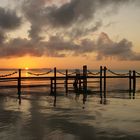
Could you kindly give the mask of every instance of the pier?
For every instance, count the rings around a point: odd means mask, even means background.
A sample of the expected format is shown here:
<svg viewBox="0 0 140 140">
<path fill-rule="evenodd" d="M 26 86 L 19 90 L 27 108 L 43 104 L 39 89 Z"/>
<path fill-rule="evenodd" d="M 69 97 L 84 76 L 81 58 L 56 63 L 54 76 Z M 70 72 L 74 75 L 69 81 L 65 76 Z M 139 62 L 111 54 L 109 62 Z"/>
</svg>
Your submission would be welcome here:
<svg viewBox="0 0 140 140">
<path fill-rule="evenodd" d="M 64 84 L 65 92 L 67 96 L 69 93 L 69 84 L 71 84 L 73 85 L 73 89 L 78 93 L 82 93 L 83 95 L 83 103 L 84 105 L 88 94 L 88 83 L 91 82 L 89 79 L 97 79 L 97 80 L 99 83 L 99 95 L 101 99 L 106 99 L 107 95 L 107 79 L 116 79 L 116 78 L 121 80 L 123 78 L 128 79 L 128 87 L 129 95 L 134 97 L 136 92 L 136 88 L 137 78 L 140 78 L 140 73 L 134 70 L 129 70 L 128 73 L 117 73 L 109 69 L 105 66 L 100 66 L 100 70 L 95 73 L 88 69 L 88 68 L 85 64 L 82 69 L 83 70 L 78 70 L 78 69 L 72 72 L 66 69 L 65 71 L 57 70 L 57 68 L 51 69 L 47 71 L 44 73 L 37 73 L 31 72 L 29 69 L 27 73 L 31 76 L 30 77 L 22 76 L 22 70 L 20 69 L 9 74 L 3 75 L 0 74 L 0 83 L 7 81 L 17 81 L 17 86 L 16 84 L 17 90 L 18 99 L 21 99 L 22 91 L 20 90 L 26 86 L 24 85 L 22 85 L 22 81 L 29 80 L 41 80 L 45 81 L 49 83 L 50 93 L 51 96 L 54 96 L 54 105 L 55 107 L 57 93 L 58 94 L 59 94 L 57 91 L 57 86 L 60 84 Z M 57 81 L 62 81 L 61 83 Z M 32 87 L 33 87 L 33 85 L 29 85 Z M 48 74 L 52 73 L 51 74 L 51 75 Z M 73 82 L 68 82 L 71 81 Z"/>
</svg>

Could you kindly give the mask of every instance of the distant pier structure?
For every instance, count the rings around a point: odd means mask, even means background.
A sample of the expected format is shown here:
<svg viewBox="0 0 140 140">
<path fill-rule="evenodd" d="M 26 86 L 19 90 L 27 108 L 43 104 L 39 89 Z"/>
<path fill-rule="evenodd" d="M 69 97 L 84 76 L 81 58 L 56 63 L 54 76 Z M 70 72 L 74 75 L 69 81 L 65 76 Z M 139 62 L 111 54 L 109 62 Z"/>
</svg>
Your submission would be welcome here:
<svg viewBox="0 0 140 140">
<path fill-rule="evenodd" d="M 65 89 L 66 95 L 68 95 L 69 91 L 69 85 L 72 84 L 75 92 L 78 94 L 83 94 L 83 104 L 85 104 L 85 102 L 89 93 L 88 87 L 88 83 L 91 82 L 91 79 L 97 79 L 99 82 L 99 95 L 101 99 L 106 99 L 107 95 L 107 79 L 119 79 L 121 80 L 123 78 L 128 79 L 128 87 L 129 95 L 133 97 L 134 98 L 135 97 L 136 89 L 137 78 L 140 78 L 140 73 L 134 70 L 130 70 L 126 73 L 117 73 L 109 69 L 105 66 L 100 66 L 100 67 L 99 71 L 95 72 L 92 72 L 94 71 L 88 69 L 87 65 L 84 65 L 82 69 L 78 69 L 71 71 L 67 69 L 65 71 L 59 70 L 56 67 L 47 71 L 44 73 L 35 73 L 28 70 L 29 77 L 22 76 L 22 69 L 17 70 L 9 74 L 0 74 L 0 83 L 4 82 L 5 81 L 17 81 L 17 92 L 19 100 L 21 101 L 21 96 L 22 94 L 21 89 L 25 86 L 21 84 L 23 80 L 41 80 L 48 81 L 50 84 L 50 95 L 53 96 L 54 96 L 54 107 L 56 104 L 56 97 L 58 93 L 57 92 L 57 87 L 60 83 L 57 81 L 63 81 L 63 82 Z"/>
</svg>

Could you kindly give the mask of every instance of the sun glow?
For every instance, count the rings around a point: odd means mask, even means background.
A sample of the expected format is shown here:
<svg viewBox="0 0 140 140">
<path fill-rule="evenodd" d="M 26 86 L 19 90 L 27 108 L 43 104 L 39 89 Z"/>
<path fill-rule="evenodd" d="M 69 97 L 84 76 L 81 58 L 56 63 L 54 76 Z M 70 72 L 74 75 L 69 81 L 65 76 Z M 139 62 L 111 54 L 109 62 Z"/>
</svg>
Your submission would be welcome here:
<svg viewBox="0 0 140 140">
<path fill-rule="evenodd" d="M 30 68 L 26 67 L 25 66 L 25 70 L 28 70 Z"/>
</svg>

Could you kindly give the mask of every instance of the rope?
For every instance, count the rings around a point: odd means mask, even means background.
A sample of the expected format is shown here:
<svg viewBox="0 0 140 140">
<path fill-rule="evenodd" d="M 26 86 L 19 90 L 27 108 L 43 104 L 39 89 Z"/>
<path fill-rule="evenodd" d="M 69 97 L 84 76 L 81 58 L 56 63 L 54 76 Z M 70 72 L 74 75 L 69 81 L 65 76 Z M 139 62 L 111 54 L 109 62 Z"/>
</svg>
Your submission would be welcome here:
<svg viewBox="0 0 140 140">
<path fill-rule="evenodd" d="M 73 73 L 69 73 L 68 76 L 70 76 L 74 74 L 76 74 L 76 72 L 71 72 Z"/>
<path fill-rule="evenodd" d="M 58 70 L 57 71 L 58 73 L 63 75 L 67 75 L 66 74 Z"/>
<path fill-rule="evenodd" d="M 140 73 L 136 71 L 136 74 L 140 75 Z"/>
<path fill-rule="evenodd" d="M 130 74 L 128 73 L 121 74 L 111 71 L 110 69 L 106 69 L 109 70 L 107 71 L 115 75 L 120 76 L 125 76 Z"/>
<path fill-rule="evenodd" d="M 52 72 L 52 70 L 49 71 L 44 73 L 37 73 L 27 72 L 28 74 L 36 76 L 46 75 Z"/>
<path fill-rule="evenodd" d="M 0 74 L 0 78 L 2 78 L 6 77 L 11 76 L 17 73 L 16 71 L 14 72 L 9 74 L 1 75 Z"/>
<path fill-rule="evenodd" d="M 88 74 L 95 75 L 99 75 L 100 73 L 101 72 L 94 73 L 88 70 Z"/>
</svg>

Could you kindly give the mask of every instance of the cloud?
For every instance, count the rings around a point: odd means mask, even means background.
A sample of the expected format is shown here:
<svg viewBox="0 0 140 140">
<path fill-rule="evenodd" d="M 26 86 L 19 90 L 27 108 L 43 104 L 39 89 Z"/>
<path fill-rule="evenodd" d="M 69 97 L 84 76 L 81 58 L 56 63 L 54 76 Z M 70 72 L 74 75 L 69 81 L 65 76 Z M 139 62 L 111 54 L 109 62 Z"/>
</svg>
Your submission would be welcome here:
<svg viewBox="0 0 140 140">
<path fill-rule="evenodd" d="M 96 53 L 97 55 L 96 60 L 101 60 L 107 58 L 111 58 L 121 60 L 140 60 L 140 54 L 133 51 L 133 46 L 132 42 L 128 41 L 127 39 L 123 39 L 118 42 L 115 42 L 109 38 L 109 37 L 106 33 L 102 32 L 97 39 L 98 40 L 86 39 L 80 39 L 78 43 L 74 41 L 64 39 L 63 37 L 55 36 L 51 36 L 48 41 L 46 41 L 34 42 L 33 40 L 21 39 L 14 39 L 8 42 L 3 43 L 0 48 L 0 57 L 5 57 L 9 58 L 14 57 L 19 57 L 27 55 L 39 57 L 43 56 L 58 57 L 75 56 L 79 56 L 84 55 L 84 56 L 88 55 L 92 53 Z"/>
<path fill-rule="evenodd" d="M 97 45 L 96 43 L 97 49 L 97 55 L 98 53 L 97 59 L 100 60 L 104 58 L 115 58 L 121 60 L 140 60 L 140 54 L 133 51 L 133 46 L 132 42 L 128 41 L 127 39 L 123 39 L 118 42 L 115 42 L 111 40 L 107 34 L 103 32 L 104 33 L 101 33 L 97 41 Z"/>
<path fill-rule="evenodd" d="M 4 30 L 13 30 L 17 28 L 21 25 L 21 18 L 18 16 L 17 15 L 15 11 L 13 10 L 7 10 L 3 8 L 0 7 L 0 28 Z"/>
<path fill-rule="evenodd" d="M 6 39 L 6 37 L 3 31 L 1 29 L 0 32 L 0 44 L 2 44 Z"/>
<path fill-rule="evenodd" d="M 99 30 L 103 25 L 103 21 L 100 19 L 96 20 L 97 12 L 107 9 L 109 6 L 113 10 L 117 10 L 122 4 L 130 2 L 132 0 L 70 0 L 64 1 L 58 5 L 55 4 L 55 0 L 54 1 L 40 0 L 24 0 L 22 6 L 23 17 L 31 24 L 30 28 L 28 32 L 29 36 L 29 39 L 25 39 L 17 38 L 7 41 L 6 34 L 5 30 L 13 30 L 19 27 L 21 23 L 21 17 L 17 16 L 16 12 L 12 10 L 5 10 L 4 8 L 0 8 L 0 25 L 0 57 L 3 58 L 19 57 L 23 56 L 28 55 L 39 57 L 44 56 L 56 57 L 77 56 L 81 55 L 84 56 L 88 55 L 92 53 L 96 53 L 97 55 L 96 59 L 101 60 L 105 58 L 110 58 L 122 60 L 140 60 L 140 54 L 133 51 L 133 43 L 124 38 L 118 42 L 113 41 L 108 34 L 103 32 L 95 40 L 93 36 L 87 37 L 86 36 Z M 46 41 L 45 39 L 45 35 L 49 35 Z M 44 31 L 44 34 L 41 33 Z"/>
<path fill-rule="evenodd" d="M 108 9 L 109 8 L 112 12 L 109 13 L 113 13 L 113 11 L 117 11 L 121 5 L 125 4 L 131 1 L 132 0 L 59 0 L 59 4 L 57 0 L 50 1 L 44 0 L 24 0 L 22 6 L 22 11 L 27 20 L 31 23 L 31 27 L 29 31 L 28 32 L 31 39 L 38 41 L 43 39 L 41 35 L 42 29 L 43 31 L 45 27 L 48 30 L 54 30 L 55 28 L 55 32 L 59 32 L 59 34 L 64 34 L 64 30 L 67 30 L 67 33 L 69 33 L 70 37 L 78 37 L 80 34 L 84 36 L 85 35 L 92 31 L 94 32 L 95 31 L 99 29 L 102 25 L 101 26 L 102 20 L 100 19 L 96 20 L 97 16 L 97 12 L 99 11 L 101 12 Z"/>
</svg>

